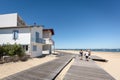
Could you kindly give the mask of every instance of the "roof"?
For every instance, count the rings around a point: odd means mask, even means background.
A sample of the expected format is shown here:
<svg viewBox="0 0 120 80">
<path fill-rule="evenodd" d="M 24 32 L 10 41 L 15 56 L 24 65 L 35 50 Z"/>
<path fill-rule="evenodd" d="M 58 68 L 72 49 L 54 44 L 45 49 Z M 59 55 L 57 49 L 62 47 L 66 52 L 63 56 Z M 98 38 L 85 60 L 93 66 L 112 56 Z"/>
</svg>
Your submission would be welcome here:
<svg viewBox="0 0 120 80">
<path fill-rule="evenodd" d="M 54 35 L 54 30 L 52 29 L 43 29 L 43 31 L 49 31 L 53 34 L 51 35 Z"/>
<path fill-rule="evenodd" d="M 43 27 L 41 26 L 13 26 L 11 27 L 0 27 L 0 29 L 5 29 L 18 28 L 28 28 L 39 27 Z"/>
<path fill-rule="evenodd" d="M 30 28 L 30 26 L 19 26 L 21 27 L 17 26 L 13 26 L 15 27 L 0 27 L 0 29 L 6 29 L 17 28 Z"/>
</svg>

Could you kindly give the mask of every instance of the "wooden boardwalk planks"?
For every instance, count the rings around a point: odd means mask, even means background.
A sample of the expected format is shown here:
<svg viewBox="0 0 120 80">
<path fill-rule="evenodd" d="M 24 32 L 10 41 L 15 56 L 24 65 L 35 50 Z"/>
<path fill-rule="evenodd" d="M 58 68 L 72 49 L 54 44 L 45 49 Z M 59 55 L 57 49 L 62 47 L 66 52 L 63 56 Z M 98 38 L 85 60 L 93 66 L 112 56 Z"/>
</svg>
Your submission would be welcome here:
<svg viewBox="0 0 120 80">
<path fill-rule="evenodd" d="M 34 67 L 24 71 L 18 73 L 7 77 L 1 80 L 53 80 L 54 78 L 61 70 L 73 57 L 73 55 L 63 55 L 65 56 L 60 56 L 59 59 L 54 60 L 38 66 Z"/>
<path fill-rule="evenodd" d="M 97 66 L 95 62 L 91 60 L 88 61 L 84 60 L 80 60 L 78 56 L 75 58 L 75 60 L 73 64 L 68 71 L 64 78 L 64 80 L 116 80 L 114 78 L 101 68 L 98 66 Z"/>
</svg>

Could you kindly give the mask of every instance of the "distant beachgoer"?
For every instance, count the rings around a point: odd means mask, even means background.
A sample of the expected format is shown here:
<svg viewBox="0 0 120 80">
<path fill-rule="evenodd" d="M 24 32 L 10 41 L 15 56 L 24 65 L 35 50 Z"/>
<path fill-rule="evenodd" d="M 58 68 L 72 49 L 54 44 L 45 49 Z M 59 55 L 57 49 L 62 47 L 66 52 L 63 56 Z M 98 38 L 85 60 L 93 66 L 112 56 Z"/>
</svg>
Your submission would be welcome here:
<svg viewBox="0 0 120 80">
<path fill-rule="evenodd" d="M 90 55 L 88 51 L 89 50 L 86 50 L 85 55 L 86 60 L 88 61 L 89 59 L 89 55 Z"/>
<path fill-rule="evenodd" d="M 89 56 L 89 60 L 91 55 L 91 50 L 90 49 L 88 50 Z"/>
<path fill-rule="evenodd" d="M 83 50 L 80 50 L 79 55 L 80 53 L 80 58 L 82 61 L 83 57 Z"/>
</svg>

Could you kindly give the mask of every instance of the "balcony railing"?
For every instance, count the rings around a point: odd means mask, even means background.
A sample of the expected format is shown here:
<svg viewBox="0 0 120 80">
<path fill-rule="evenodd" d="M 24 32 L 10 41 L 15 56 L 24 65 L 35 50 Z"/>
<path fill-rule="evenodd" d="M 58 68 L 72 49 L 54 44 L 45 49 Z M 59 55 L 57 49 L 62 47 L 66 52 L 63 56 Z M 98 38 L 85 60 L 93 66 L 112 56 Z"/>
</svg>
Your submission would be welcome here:
<svg viewBox="0 0 120 80">
<path fill-rule="evenodd" d="M 41 38 L 32 38 L 32 42 L 45 44 L 45 40 Z"/>
<path fill-rule="evenodd" d="M 53 40 L 51 39 L 43 39 L 45 40 L 45 44 L 53 44 Z"/>
</svg>

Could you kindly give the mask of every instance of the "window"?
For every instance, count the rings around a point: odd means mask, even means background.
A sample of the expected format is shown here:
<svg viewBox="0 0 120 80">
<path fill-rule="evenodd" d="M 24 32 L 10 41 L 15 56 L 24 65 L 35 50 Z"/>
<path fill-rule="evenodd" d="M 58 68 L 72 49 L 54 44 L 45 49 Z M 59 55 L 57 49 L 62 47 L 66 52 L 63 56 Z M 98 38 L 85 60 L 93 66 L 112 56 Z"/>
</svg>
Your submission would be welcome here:
<svg viewBox="0 0 120 80">
<path fill-rule="evenodd" d="M 19 31 L 17 30 L 13 30 L 13 39 L 16 40 L 18 39 L 18 35 Z"/>
<path fill-rule="evenodd" d="M 39 32 L 36 32 L 35 36 L 36 34 L 36 42 L 39 42 Z"/>
<path fill-rule="evenodd" d="M 33 47 L 33 51 L 37 51 L 37 46 L 34 45 Z"/>
<path fill-rule="evenodd" d="M 28 45 L 24 45 L 22 46 L 25 51 L 28 51 Z"/>
</svg>

